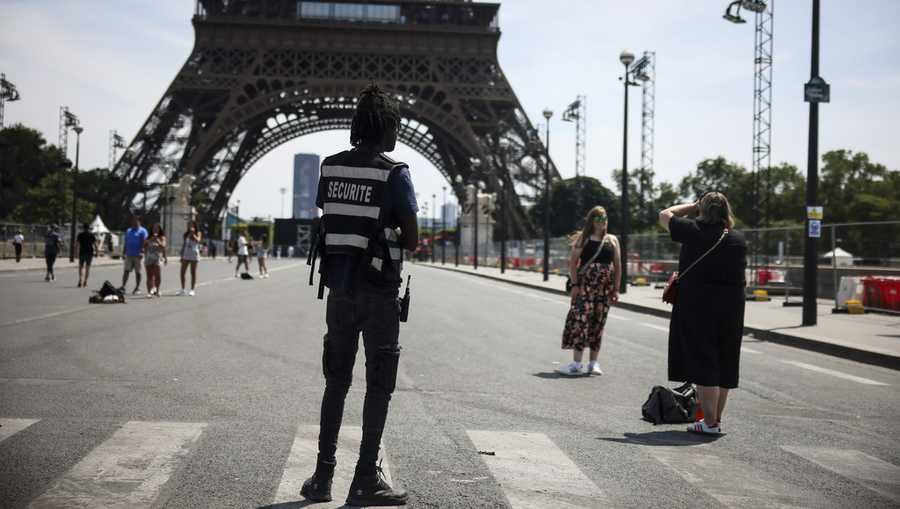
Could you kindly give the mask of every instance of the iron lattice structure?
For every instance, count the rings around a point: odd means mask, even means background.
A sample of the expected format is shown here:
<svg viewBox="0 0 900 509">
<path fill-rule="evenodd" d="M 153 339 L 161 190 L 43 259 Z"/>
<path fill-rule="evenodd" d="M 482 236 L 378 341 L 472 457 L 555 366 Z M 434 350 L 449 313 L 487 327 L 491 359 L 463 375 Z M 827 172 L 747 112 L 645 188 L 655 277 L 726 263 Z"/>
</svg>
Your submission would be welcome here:
<svg viewBox="0 0 900 509">
<path fill-rule="evenodd" d="M 772 193 L 770 172 L 771 162 L 772 106 L 773 44 L 774 0 L 770 0 L 767 7 L 761 12 L 755 12 L 754 61 L 754 85 L 752 171 L 754 178 L 755 207 L 753 222 L 755 227 L 768 226 L 770 197 Z"/>
<path fill-rule="evenodd" d="M 641 161 L 639 176 L 639 196 L 641 213 L 649 216 L 652 212 L 647 207 L 649 196 L 653 191 L 651 187 L 654 168 L 655 107 L 655 92 L 656 76 L 655 69 L 656 57 L 655 52 L 645 51 L 642 56 L 647 61 L 641 75 L 642 89 Z"/>
<path fill-rule="evenodd" d="M 122 206 L 132 206 L 145 200 L 149 209 L 157 208 L 160 186 L 188 174 L 195 176 L 192 192 L 193 203 L 208 226 L 215 223 L 238 182 L 259 159 L 274 148 L 297 137 L 321 131 L 349 129 L 359 90 L 374 81 L 401 101 L 400 141 L 424 156 L 445 176 L 459 199 L 464 199 L 464 185 L 481 179 L 492 191 L 504 186 L 517 192 L 510 212 L 515 235 L 527 235 L 534 232 L 522 205 L 539 187 L 541 163 L 548 162 L 555 177 L 559 176 L 497 61 L 497 47 L 500 35 L 497 19 L 499 4 L 452 0 L 371 0 L 367 2 L 272 0 L 199 0 L 193 20 L 195 43 L 193 51 L 115 167 L 115 173 L 142 189 Z"/>
<path fill-rule="evenodd" d="M 117 150 L 126 147 L 124 138 L 115 130 L 109 130 L 109 159 L 108 168 L 111 172 L 116 165 L 117 157 Z"/>
<path fill-rule="evenodd" d="M 58 146 L 66 158 L 68 157 L 67 146 L 69 128 L 74 127 L 79 125 L 79 121 L 76 115 L 70 112 L 67 106 L 61 106 L 60 109 L 58 138 Z"/>
<path fill-rule="evenodd" d="M 584 176 L 586 171 L 586 125 L 587 121 L 586 112 L 586 95 L 578 95 L 575 101 L 569 105 L 562 115 L 562 121 L 575 122 L 576 130 L 575 159 L 575 177 Z"/>
<path fill-rule="evenodd" d="M 16 86 L 12 83 L 6 80 L 6 75 L 0 72 L 0 129 L 4 128 L 4 119 L 5 103 L 20 100 L 20 95 Z"/>
</svg>

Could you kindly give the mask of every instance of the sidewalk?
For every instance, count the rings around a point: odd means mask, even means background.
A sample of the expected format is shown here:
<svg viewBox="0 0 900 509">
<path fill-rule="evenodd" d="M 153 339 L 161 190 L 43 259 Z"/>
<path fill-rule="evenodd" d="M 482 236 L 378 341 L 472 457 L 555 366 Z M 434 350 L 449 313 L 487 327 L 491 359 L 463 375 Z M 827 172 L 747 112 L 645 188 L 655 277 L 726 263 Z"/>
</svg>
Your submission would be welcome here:
<svg viewBox="0 0 900 509">
<path fill-rule="evenodd" d="M 862 315 L 832 314 L 832 301 L 819 300 L 817 326 L 800 327 L 802 307 L 782 307 L 783 298 L 775 297 L 769 302 L 747 302 L 745 317 L 745 335 L 758 339 L 815 351 L 856 361 L 900 370 L 900 316 L 894 316 L 869 313 Z M 503 275 L 498 268 L 480 267 L 477 271 L 468 266 L 455 267 L 451 262 L 446 265 L 416 262 L 417 265 L 464 273 L 557 294 L 564 295 L 565 277 L 551 274 L 549 281 L 544 282 L 540 272 L 508 270 Z M 620 297 L 619 307 L 632 311 L 668 318 L 672 307 L 661 301 L 662 290 L 651 287 L 629 287 L 628 292 Z"/>
<path fill-rule="evenodd" d="M 0 273 L 5 272 L 30 271 L 45 271 L 46 267 L 45 262 L 43 257 L 23 257 L 19 263 L 16 263 L 14 259 L 0 259 Z M 73 268 L 77 268 L 78 264 L 77 257 L 74 262 L 70 263 L 67 255 L 65 256 L 59 256 L 54 266 L 54 270 Z M 107 257 L 95 257 L 92 262 L 92 267 L 111 265 L 119 265 L 123 263 L 122 259 L 114 259 Z"/>
</svg>

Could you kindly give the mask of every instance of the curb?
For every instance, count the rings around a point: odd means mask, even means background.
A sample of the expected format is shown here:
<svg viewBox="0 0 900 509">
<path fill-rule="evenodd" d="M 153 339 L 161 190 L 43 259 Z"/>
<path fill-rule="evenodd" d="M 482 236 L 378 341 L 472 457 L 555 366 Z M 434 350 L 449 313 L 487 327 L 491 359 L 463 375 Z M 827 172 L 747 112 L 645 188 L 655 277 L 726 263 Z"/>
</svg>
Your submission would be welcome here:
<svg viewBox="0 0 900 509">
<path fill-rule="evenodd" d="M 772 330 L 744 325 L 744 335 L 753 337 L 758 340 L 780 344 L 867 364 L 900 371 L 900 357 L 846 346 L 783 333 Z M 564 296 L 568 295 L 565 291 L 548 288 L 518 281 L 512 281 L 487 274 L 479 274 L 448 267 L 420 264 L 415 265 L 479 277 L 543 292 Z M 630 311 L 645 314 L 667 319 L 672 315 L 670 311 L 632 303 L 620 302 L 615 306 Z"/>
</svg>

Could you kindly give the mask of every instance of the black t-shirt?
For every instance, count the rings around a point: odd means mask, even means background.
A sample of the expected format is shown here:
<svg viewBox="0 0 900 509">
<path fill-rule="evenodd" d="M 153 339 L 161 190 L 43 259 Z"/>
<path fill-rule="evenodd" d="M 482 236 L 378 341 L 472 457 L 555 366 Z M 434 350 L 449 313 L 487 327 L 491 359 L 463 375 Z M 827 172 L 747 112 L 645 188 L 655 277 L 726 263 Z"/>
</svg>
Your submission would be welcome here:
<svg viewBox="0 0 900 509">
<path fill-rule="evenodd" d="M 387 193 L 385 207 L 385 215 L 388 227 L 394 228 L 399 226 L 401 218 L 405 216 L 415 216 L 418 211 L 414 190 L 409 171 L 407 167 L 403 167 L 398 171 L 392 172 L 387 182 Z M 365 282 L 360 276 L 359 268 L 361 261 L 358 257 L 353 257 L 346 255 L 330 255 L 324 265 L 324 284 L 331 289 L 350 290 Z M 364 166 L 375 158 L 386 157 L 380 154 L 354 149 L 330 156 L 323 161 L 323 165 L 333 165 Z M 323 200 L 325 193 L 320 180 L 316 203 L 319 208 L 323 208 Z M 390 285 L 389 290 L 396 290 L 400 283 Z"/>
<path fill-rule="evenodd" d="M 86 231 L 82 231 L 77 235 L 77 240 L 79 247 L 79 252 L 81 256 L 93 256 L 96 239 L 93 233 Z"/>
<path fill-rule="evenodd" d="M 601 242 L 591 239 L 583 246 L 580 258 L 581 266 L 583 266 L 589 262 L 599 248 L 600 252 L 595 258 L 592 263 L 610 264 L 613 260 L 615 251 L 612 243 L 608 238 L 601 246 Z"/>
<path fill-rule="evenodd" d="M 688 272 L 684 280 L 707 284 L 733 286 L 744 286 L 747 248 L 743 233 L 730 229 L 720 245 Z M 710 249 L 721 236 L 724 228 L 723 224 L 713 224 L 680 217 L 673 217 L 669 224 L 671 239 L 682 244 L 680 252 L 678 269 L 681 274 L 696 260 Z"/>
</svg>

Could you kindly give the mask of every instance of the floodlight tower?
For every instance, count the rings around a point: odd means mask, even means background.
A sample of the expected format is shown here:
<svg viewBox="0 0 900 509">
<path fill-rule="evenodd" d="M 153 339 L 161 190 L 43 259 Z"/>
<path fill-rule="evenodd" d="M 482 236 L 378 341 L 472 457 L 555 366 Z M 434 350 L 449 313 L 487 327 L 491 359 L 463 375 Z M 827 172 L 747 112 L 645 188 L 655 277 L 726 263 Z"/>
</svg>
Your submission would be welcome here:
<svg viewBox="0 0 900 509">
<path fill-rule="evenodd" d="M 582 214 L 582 193 L 581 182 L 577 177 L 585 176 L 586 170 L 586 95 L 578 95 L 575 101 L 568 106 L 562 115 L 562 120 L 568 122 L 574 122 L 576 129 L 575 157 L 576 197 L 576 214 Z"/>
<path fill-rule="evenodd" d="M 108 168 L 110 172 L 112 172 L 117 161 L 117 149 L 124 148 L 126 147 L 124 138 L 118 134 L 116 130 L 109 130 L 109 159 Z"/>
<path fill-rule="evenodd" d="M 67 159 L 67 145 L 69 128 L 77 127 L 79 124 L 79 120 L 77 116 L 69 111 L 67 106 L 60 106 L 59 129 L 59 133 L 58 146 Z"/>
<path fill-rule="evenodd" d="M 771 160 L 772 86 L 773 58 L 773 26 L 774 0 L 769 0 L 768 4 L 761 0 L 734 0 L 727 8 L 724 18 L 732 23 L 741 24 L 747 22 L 739 15 L 742 8 L 754 13 L 755 17 L 754 48 L 754 93 L 752 159 L 753 188 L 751 227 L 756 228 L 768 226 L 771 185 L 770 169 Z M 757 231 L 750 246 L 753 283 L 748 288 L 755 286 L 758 282 L 759 253 L 760 249 L 759 232 Z"/>
<path fill-rule="evenodd" d="M 655 110 L 655 83 L 656 79 L 655 68 L 656 57 L 654 51 L 644 51 L 643 56 L 647 62 L 641 74 L 635 77 L 642 82 L 642 101 L 641 158 L 639 196 L 641 213 L 647 218 L 650 214 L 647 205 L 648 194 L 653 192 L 648 188 L 654 165 Z"/>
<path fill-rule="evenodd" d="M 20 98 L 19 92 L 14 84 L 6 80 L 5 74 L 0 73 L 0 129 L 4 128 L 4 105 L 6 101 L 10 102 L 19 100 Z"/>
</svg>

